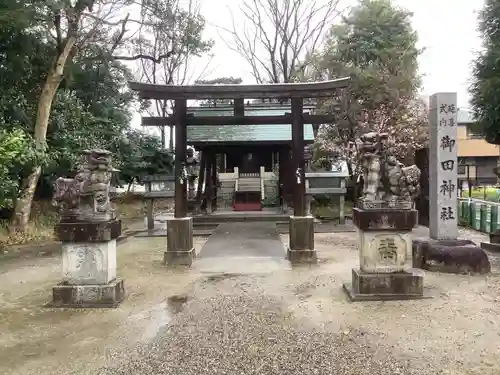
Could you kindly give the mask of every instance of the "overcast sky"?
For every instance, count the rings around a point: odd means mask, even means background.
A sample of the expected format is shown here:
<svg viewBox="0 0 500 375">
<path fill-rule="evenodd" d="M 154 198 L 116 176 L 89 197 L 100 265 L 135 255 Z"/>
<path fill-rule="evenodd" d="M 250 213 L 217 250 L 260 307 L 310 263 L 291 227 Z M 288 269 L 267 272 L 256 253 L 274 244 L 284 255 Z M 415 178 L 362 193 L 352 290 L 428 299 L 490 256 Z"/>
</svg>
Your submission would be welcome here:
<svg viewBox="0 0 500 375">
<path fill-rule="evenodd" d="M 483 4 L 483 0 L 393 0 L 395 4 L 402 6 L 413 12 L 413 27 L 418 32 L 420 48 L 424 46 L 425 50 L 420 59 L 420 71 L 423 76 L 423 95 L 430 95 L 437 92 L 458 92 L 458 105 L 463 108 L 467 108 L 469 99 L 468 90 L 471 77 L 471 64 L 477 51 L 481 48 L 481 41 L 477 32 L 477 14 Z M 252 83 L 253 79 L 248 70 L 248 66 L 242 58 L 236 53 L 227 48 L 226 44 L 221 40 L 219 27 L 231 29 L 232 23 L 228 7 L 230 6 L 236 18 L 238 5 L 246 0 L 202 0 L 202 14 L 207 19 L 206 36 L 215 40 L 215 45 L 213 49 L 214 57 L 210 64 L 208 79 L 223 76 L 232 76 L 244 78 L 244 83 Z M 355 4 L 357 0 L 341 0 L 344 7 Z"/>
<path fill-rule="evenodd" d="M 420 47 L 425 47 L 425 51 L 420 59 L 420 71 L 424 75 L 423 86 L 423 94 L 428 95 L 442 91 L 458 91 L 458 101 L 460 106 L 467 107 L 468 99 L 467 89 L 469 85 L 471 72 L 471 65 L 475 52 L 480 49 L 481 43 L 477 30 L 477 13 L 483 4 L 483 0 L 394 0 L 395 4 L 405 7 L 414 13 L 413 26 L 419 36 Z M 248 82 L 252 81 L 247 65 L 237 54 L 227 49 L 225 43 L 221 41 L 215 25 L 231 29 L 231 20 L 227 9 L 228 5 L 237 10 L 238 4 L 245 0 L 203 0 L 202 7 L 202 12 L 209 24 L 206 31 L 206 35 L 214 39 L 216 43 L 213 51 L 215 55 L 211 65 L 211 76 L 236 76 L 244 78 Z M 340 0 L 344 6 L 355 4 L 356 0 Z"/>
</svg>

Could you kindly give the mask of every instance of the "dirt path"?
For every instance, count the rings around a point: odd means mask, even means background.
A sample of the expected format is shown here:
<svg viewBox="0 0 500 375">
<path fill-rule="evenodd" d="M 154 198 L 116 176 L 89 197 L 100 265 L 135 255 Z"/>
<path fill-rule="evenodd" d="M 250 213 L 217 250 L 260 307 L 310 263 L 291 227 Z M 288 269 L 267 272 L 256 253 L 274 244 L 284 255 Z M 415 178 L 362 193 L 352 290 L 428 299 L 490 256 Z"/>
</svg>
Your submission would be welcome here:
<svg viewBox="0 0 500 375">
<path fill-rule="evenodd" d="M 318 266 L 301 268 L 273 267 L 268 273 L 240 270 L 242 274 L 224 275 L 202 273 L 195 265 L 190 271 L 166 270 L 161 262 L 165 239 L 130 239 L 118 248 L 118 274 L 125 279 L 128 298 L 117 310 L 56 310 L 42 308 L 50 298 L 51 288 L 60 278 L 60 260 L 58 256 L 10 261 L 0 264 L 0 373 L 11 374 L 202 374 L 243 373 L 248 374 L 327 373 L 346 374 L 500 374 L 500 269 L 494 268 L 491 276 L 469 276 L 426 273 L 425 286 L 434 299 L 414 301 L 349 303 L 341 290 L 341 283 L 350 279 L 350 270 L 358 264 L 354 233 L 316 234 L 320 262 Z M 196 249 L 200 249 L 205 239 L 196 239 Z M 480 235 L 463 232 L 479 241 Z"/>
</svg>

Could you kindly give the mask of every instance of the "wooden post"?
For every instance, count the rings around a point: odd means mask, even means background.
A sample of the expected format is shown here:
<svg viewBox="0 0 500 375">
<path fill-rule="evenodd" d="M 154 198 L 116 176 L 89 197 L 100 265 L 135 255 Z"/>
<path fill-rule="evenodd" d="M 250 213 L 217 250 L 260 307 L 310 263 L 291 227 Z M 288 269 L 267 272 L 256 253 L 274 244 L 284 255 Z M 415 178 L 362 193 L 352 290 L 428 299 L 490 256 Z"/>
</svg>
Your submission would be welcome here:
<svg viewBox="0 0 500 375">
<path fill-rule="evenodd" d="M 176 176 L 175 185 L 175 212 L 174 214 L 175 218 L 182 218 L 187 216 L 187 180 L 183 180 L 183 171 L 185 167 L 187 142 L 186 135 L 186 118 L 187 116 L 186 99 L 177 99 L 175 102 L 174 114 L 175 118 L 175 178 Z"/>
<path fill-rule="evenodd" d="M 207 149 L 206 152 L 206 167 L 205 165 L 206 173 L 206 179 L 205 194 L 206 210 L 208 211 L 212 207 L 211 203 L 213 194 L 212 171 L 211 173 L 213 167 L 212 162 L 212 157 L 211 150 Z"/>
<path fill-rule="evenodd" d="M 234 116 L 244 116 L 244 100 L 243 98 L 239 98 L 234 100 L 234 104 L 233 109 Z"/>
<path fill-rule="evenodd" d="M 303 154 L 304 152 L 304 133 L 303 110 L 303 98 L 291 98 L 292 114 L 292 143 L 294 183 L 293 200 L 294 216 L 306 216 L 305 207 L 305 172 L 304 168 L 305 166 Z"/>
<path fill-rule="evenodd" d="M 217 210 L 217 162 L 216 164 L 217 159 L 217 155 L 214 151 L 211 155 L 211 161 L 212 167 L 211 171 L 212 189 L 211 211 L 213 212 Z"/>
<path fill-rule="evenodd" d="M 279 153 L 278 159 L 279 165 L 279 183 L 281 188 L 281 192 L 282 198 L 283 200 L 284 194 L 284 189 L 286 173 L 286 155 L 287 149 L 285 146 L 281 146 Z"/>
</svg>

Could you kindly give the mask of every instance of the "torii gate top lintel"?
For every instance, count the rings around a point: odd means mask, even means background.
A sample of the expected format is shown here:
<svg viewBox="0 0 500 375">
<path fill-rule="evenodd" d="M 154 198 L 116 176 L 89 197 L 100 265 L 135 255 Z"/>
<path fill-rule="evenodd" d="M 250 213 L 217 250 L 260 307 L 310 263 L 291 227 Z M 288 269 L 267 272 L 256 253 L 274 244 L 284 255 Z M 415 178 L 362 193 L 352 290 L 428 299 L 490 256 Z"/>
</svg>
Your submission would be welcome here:
<svg viewBox="0 0 500 375">
<path fill-rule="evenodd" d="M 337 90 L 348 87 L 350 81 L 350 77 L 345 77 L 327 81 L 299 83 L 282 83 L 260 84 L 245 85 L 241 84 L 222 84 L 200 85 L 171 85 L 149 84 L 137 82 L 129 82 L 129 86 L 131 90 L 138 92 L 140 99 L 174 100 L 179 99 L 193 100 L 216 99 L 275 98 L 279 97 L 296 98 L 312 98 L 329 97 L 335 94 Z"/>
</svg>

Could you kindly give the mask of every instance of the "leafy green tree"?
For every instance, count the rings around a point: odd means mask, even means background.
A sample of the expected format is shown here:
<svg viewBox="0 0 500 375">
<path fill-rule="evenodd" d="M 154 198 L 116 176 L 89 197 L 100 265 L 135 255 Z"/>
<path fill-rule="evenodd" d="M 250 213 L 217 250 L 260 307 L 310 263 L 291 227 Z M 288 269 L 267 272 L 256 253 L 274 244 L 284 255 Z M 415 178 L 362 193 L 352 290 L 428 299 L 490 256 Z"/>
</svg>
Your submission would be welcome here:
<svg viewBox="0 0 500 375">
<path fill-rule="evenodd" d="M 155 165 L 154 160 L 157 153 L 161 148 L 161 140 L 157 136 L 149 134 L 139 130 L 131 129 L 125 133 L 123 137 L 120 139 L 118 148 L 115 154 L 115 165 L 120 171 L 118 176 L 121 184 L 127 185 L 129 190 L 133 183 L 139 181 L 141 176 L 148 172 L 151 167 Z M 153 175 L 157 171 L 152 171 Z"/>
<path fill-rule="evenodd" d="M 129 130 L 131 117 L 129 110 L 133 98 L 129 91 L 123 90 L 131 73 L 117 61 L 108 61 L 92 57 L 91 53 L 77 55 L 68 66 L 66 78 L 62 82 L 52 109 L 50 124 L 47 135 L 47 144 L 51 153 L 55 158 L 54 163 L 44 170 L 44 175 L 48 178 L 47 182 L 52 185 L 53 179 L 65 174 L 73 169 L 82 150 L 93 148 L 103 148 L 114 151 L 119 149 L 121 136 Z"/>
<path fill-rule="evenodd" d="M 314 69 L 309 73 L 317 79 L 331 79 L 344 76 L 350 76 L 352 80 L 350 87 L 339 97 L 320 103 L 322 111 L 340 114 L 337 124 L 323 127 L 319 133 L 317 149 L 329 153 L 336 153 L 350 160 L 349 166 L 356 166 L 356 143 L 359 135 L 368 131 L 379 131 L 389 133 L 391 144 L 398 156 L 403 162 L 416 149 L 420 148 L 427 139 L 426 113 L 424 104 L 417 96 L 420 85 L 420 78 L 418 74 L 418 57 L 421 51 L 417 47 L 417 35 L 411 25 L 411 13 L 404 9 L 394 6 L 390 0 L 361 0 L 339 24 L 332 27 L 326 40 L 324 50 L 315 56 Z"/>
<path fill-rule="evenodd" d="M 129 109 L 132 97 L 125 87 L 132 74 L 118 62 L 135 60 L 160 64 L 175 76 L 183 73 L 176 68 L 186 63 L 186 56 L 197 56 L 206 52 L 213 42 L 201 39 L 204 23 L 203 17 L 195 11 L 182 11 L 177 0 L 144 1 L 139 4 L 140 12 L 133 11 L 138 7 L 136 0 L 25 0 L 5 0 L 0 3 L 0 50 L 3 58 L 0 67 L 0 79 L 2 86 L 0 93 L 0 117 L 2 128 L 9 132 L 19 128 L 32 136 L 38 156 L 45 153 L 51 157 L 38 157 L 35 163 L 20 172 L 22 180 L 13 217 L 13 228 L 22 230 L 26 228 L 34 193 L 45 189 L 49 194 L 54 178 L 71 173 L 81 149 L 95 147 L 106 148 L 119 154 L 116 161 L 123 165 L 123 136 L 130 135 L 130 116 Z M 164 49 L 149 50 L 150 34 L 145 29 L 160 31 Z M 130 32 L 129 24 L 138 25 L 141 33 Z M 151 145 L 155 142 L 146 136 L 143 142 Z M 164 60 L 169 60 L 171 65 L 163 64 Z"/>
<path fill-rule="evenodd" d="M 28 135 L 21 129 L 9 130 L 0 128 L 0 209 L 11 209 L 14 205 L 19 187 L 19 176 L 22 172 L 23 168 L 29 167 L 35 163 L 37 158 L 34 150 L 32 141 Z M 1 121 L 0 119 L 0 125 L 3 125 Z"/>
<path fill-rule="evenodd" d="M 104 58 L 100 58 L 96 46 L 91 46 L 75 57 L 68 64 L 65 75 L 54 98 L 46 138 L 50 159 L 46 160 L 37 190 L 37 196 L 50 197 L 54 180 L 58 177 L 71 174 L 81 150 L 94 147 L 107 148 L 113 150 L 117 148 L 117 140 L 125 130 L 129 128 L 130 118 L 129 107 L 133 96 L 124 88 L 131 75 L 118 61 L 108 61 Z M 51 46 L 44 43 L 43 38 L 22 23 L 4 23 L 0 18 L 0 48 L 6 57 L 0 67 L 0 78 L 2 85 L 0 92 L 0 120 L 4 129 L 14 130 L 21 129 L 28 134 L 33 134 L 37 109 L 36 106 L 46 70 L 50 65 Z M 18 176 L 25 177 L 29 170 L 25 170 Z"/>
<path fill-rule="evenodd" d="M 200 25 L 185 19 L 182 12 L 168 13 L 168 6 L 161 17 L 151 17 L 158 9 L 158 3 L 169 4 L 176 2 L 171 0 L 137 2 L 133 0 L 29 0 L 23 1 L 7 0 L 0 5 L 0 41 L 9 44 L 8 54 L 9 68 L 5 73 L 20 77 L 19 85 L 12 79 L 6 92 L 20 99 L 16 104 L 1 108 L 7 124 L 12 124 L 11 116 L 21 117 L 22 123 L 33 137 L 38 152 L 50 151 L 60 162 L 47 169 L 44 174 L 50 177 L 57 172 L 55 166 L 69 167 L 72 163 L 70 154 L 90 145 L 116 149 L 119 132 L 126 129 L 128 111 L 124 111 L 130 98 L 125 98 L 123 80 L 117 79 L 118 70 L 125 71 L 116 62 L 124 60 L 135 60 L 160 62 L 184 53 L 184 49 L 192 45 L 191 37 L 197 33 L 201 35 Z M 34 195 L 42 173 L 41 165 L 34 165 L 31 171 L 26 174 L 17 200 L 11 227 L 21 230 L 26 228 Z M 168 35 L 172 48 L 164 53 L 151 55 L 146 51 L 137 51 L 137 45 L 147 45 L 148 36 L 134 37 L 137 33 L 130 32 L 129 24 L 151 27 L 164 30 L 166 36 L 173 21 L 180 25 L 176 30 L 185 34 L 172 33 Z M 26 40 L 38 48 L 30 50 L 22 44 L 10 42 L 8 32 L 3 31 L 9 28 L 15 30 L 18 43 Z M 122 84 L 114 96 L 108 85 L 109 79 Z M 19 64 L 26 70 L 16 68 L 16 55 Z M 22 61 L 21 56 L 36 56 Z M 113 96 L 117 100 L 111 106 Z M 64 145 L 73 146 L 66 149 Z M 51 144 L 56 146 L 53 150 Z"/>
<path fill-rule="evenodd" d="M 493 0 L 485 0 L 484 6 L 480 14 L 480 18 L 479 29 L 482 35 L 484 48 L 479 55 L 475 63 L 473 74 L 474 79 L 471 88 L 471 101 L 476 117 L 475 132 L 484 134 L 487 141 L 494 144 L 500 144 L 500 76 L 498 72 L 500 68 L 500 2 Z"/>
<path fill-rule="evenodd" d="M 41 40 L 45 42 L 46 51 L 44 55 L 49 63 L 44 70 L 37 90 L 36 113 L 33 122 L 33 138 L 38 153 L 47 150 L 47 134 L 51 112 L 59 87 L 65 76 L 67 63 L 89 42 L 105 39 L 115 50 L 123 37 L 123 33 L 113 34 L 111 23 L 105 23 L 104 14 L 110 14 L 109 1 L 103 0 L 76 0 L 72 2 L 65 0 L 29 0 L 21 2 L 8 2 L 9 7 L 5 13 L 9 17 L 18 17 L 23 24 L 31 21 L 29 29 L 37 32 Z M 12 223 L 12 228 L 25 230 L 29 219 L 32 201 L 42 172 L 42 165 L 34 165 L 31 171 L 25 176 L 15 207 Z M 114 5 L 125 5 L 127 0 L 116 0 Z M 127 18 L 119 24 L 124 25 Z"/>
</svg>

